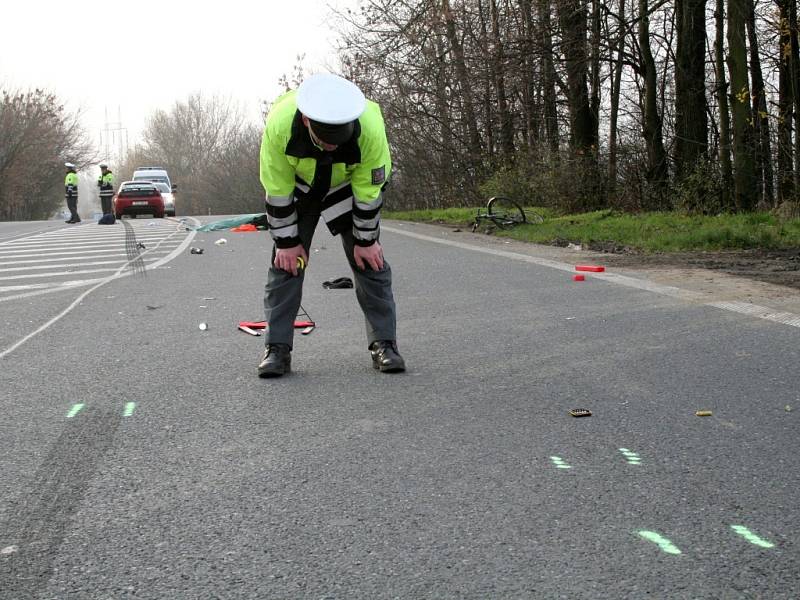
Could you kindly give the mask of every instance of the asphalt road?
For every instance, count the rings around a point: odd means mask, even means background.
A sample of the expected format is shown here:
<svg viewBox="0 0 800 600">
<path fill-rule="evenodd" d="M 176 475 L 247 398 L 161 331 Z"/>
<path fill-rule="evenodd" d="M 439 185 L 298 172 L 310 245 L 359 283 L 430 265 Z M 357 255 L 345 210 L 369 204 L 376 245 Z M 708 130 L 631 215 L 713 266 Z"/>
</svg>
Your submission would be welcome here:
<svg viewBox="0 0 800 600">
<path fill-rule="evenodd" d="M 267 233 L 191 232 L 176 221 L 131 221 L 137 241 L 145 240 L 139 267 L 127 251 L 124 228 L 34 223 L 0 223 L 0 475 L 0 599 L 219 598 L 519 598 L 610 599 L 633 598 L 791 599 L 800 597 L 800 522 L 798 454 L 800 322 L 704 303 L 694 295 L 610 272 L 574 283 L 570 265 L 543 258 L 536 248 L 402 223 L 386 223 L 382 239 L 394 276 L 399 315 L 399 346 L 410 368 L 405 374 L 386 375 L 371 369 L 361 315 L 352 290 L 323 290 L 323 280 L 349 275 L 339 242 L 319 226 L 307 273 L 303 306 L 319 326 L 309 335 L 296 335 L 291 376 L 263 381 L 255 375 L 263 340 L 236 330 L 239 320 L 262 320 L 262 295 L 270 246 Z M 592 410 L 589 418 L 570 417 L 573 407 Z"/>
</svg>

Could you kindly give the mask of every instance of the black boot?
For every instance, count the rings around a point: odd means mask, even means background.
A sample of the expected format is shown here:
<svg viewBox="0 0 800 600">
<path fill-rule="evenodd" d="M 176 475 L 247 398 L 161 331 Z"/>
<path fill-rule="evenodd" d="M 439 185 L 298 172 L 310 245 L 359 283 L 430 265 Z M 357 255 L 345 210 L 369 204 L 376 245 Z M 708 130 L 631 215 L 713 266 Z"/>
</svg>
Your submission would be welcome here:
<svg viewBox="0 0 800 600">
<path fill-rule="evenodd" d="M 291 371 L 291 348 L 286 344 L 269 344 L 266 349 L 262 359 L 258 366 L 258 376 L 264 378 L 279 377 Z"/>
<path fill-rule="evenodd" d="M 398 351 L 396 342 L 393 340 L 380 340 L 374 342 L 369 346 L 373 363 L 373 367 L 383 372 L 401 372 L 405 371 L 405 363 Z"/>
</svg>

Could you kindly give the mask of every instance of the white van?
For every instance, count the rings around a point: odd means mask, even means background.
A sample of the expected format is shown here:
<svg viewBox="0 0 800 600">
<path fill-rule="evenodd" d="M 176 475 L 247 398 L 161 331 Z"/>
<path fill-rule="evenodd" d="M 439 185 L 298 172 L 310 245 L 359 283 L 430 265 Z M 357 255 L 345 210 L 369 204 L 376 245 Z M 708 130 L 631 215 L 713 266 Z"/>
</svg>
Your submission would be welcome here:
<svg viewBox="0 0 800 600">
<path fill-rule="evenodd" d="M 166 170 L 162 167 L 139 167 L 134 171 L 132 179 L 135 181 L 143 181 L 158 182 L 166 184 L 172 192 L 176 190 L 172 183 Z"/>
</svg>

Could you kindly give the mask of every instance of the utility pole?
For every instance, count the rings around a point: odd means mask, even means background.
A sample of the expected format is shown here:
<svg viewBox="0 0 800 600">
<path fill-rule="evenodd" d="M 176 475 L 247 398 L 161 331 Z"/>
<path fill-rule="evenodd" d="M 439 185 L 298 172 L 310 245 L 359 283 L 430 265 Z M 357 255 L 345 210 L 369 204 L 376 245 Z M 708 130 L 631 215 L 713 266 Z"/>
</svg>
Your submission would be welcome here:
<svg viewBox="0 0 800 600">
<path fill-rule="evenodd" d="M 123 125 L 121 117 L 121 108 L 118 106 L 118 120 L 115 122 L 109 122 L 107 106 L 106 106 L 104 127 L 101 133 L 101 146 L 103 150 L 103 159 L 109 162 L 113 162 L 115 167 L 122 162 L 128 150 L 128 130 Z M 115 156 L 111 157 L 113 151 Z"/>
</svg>

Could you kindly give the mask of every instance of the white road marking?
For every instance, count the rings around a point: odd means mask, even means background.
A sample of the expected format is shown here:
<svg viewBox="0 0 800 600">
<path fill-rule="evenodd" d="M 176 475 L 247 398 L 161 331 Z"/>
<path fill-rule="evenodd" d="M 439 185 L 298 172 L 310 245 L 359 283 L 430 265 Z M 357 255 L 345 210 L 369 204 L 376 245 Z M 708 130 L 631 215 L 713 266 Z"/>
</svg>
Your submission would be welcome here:
<svg viewBox="0 0 800 600">
<path fill-rule="evenodd" d="M 66 251 L 48 252 L 48 256 L 68 256 L 90 254 L 100 254 L 107 255 L 108 250 L 103 248 L 98 249 L 86 250 L 77 250 L 71 249 Z M 22 253 L 11 252 L 13 253 L 4 253 L 0 250 L 0 258 L 5 259 L 10 259 L 34 257 L 40 257 L 44 254 L 41 251 L 32 253 L 23 253 L 32 251 L 27 250 Z M 164 243 L 160 244 L 161 247 L 165 247 L 178 245 L 180 242 L 176 241 L 174 242 Z M 113 249 L 119 249 L 119 244 L 113 245 Z M 69 248 L 73 248 L 71 245 Z M 9 254 L 6 256 L 3 254 Z"/>
<path fill-rule="evenodd" d="M 0 297 L 0 302 L 15 300 L 50 293 L 54 293 L 94 284 L 105 280 L 98 278 L 92 279 L 81 279 L 72 281 L 45 283 L 35 283 L 23 285 L 16 285 L 0 286 L 0 293 L 22 292 L 10 296 Z M 174 248 L 170 252 L 146 267 L 150 269 L 154 269 L 168 262 L 185 249 L 196 235 L 195 231 L 185 232 L 183 226 L 166 228 L 170 232 L 170 236 L 163 238 L 161 242 L 143 250 L 140 256 L 147 254 L 157 256 L 167 249 Z M 188 234 L 181 242 L 169 239 L 176 234 L 184 232 Z M 131 273 L 120 273 L 122 274 L 109 276 L 114 278 L 127 276 Z M 89 253 L 106 252 L 103 250 L 88 250 Z M 126 267 L 130 261 L 119 263 Z M 113 249 L 119 250 L 119 243 Z M 32 256 L 42 256 L 41 252 Z M 74 270 L 70 275 L 77 274 Z"/>
<path fill-rule="evenodd" d="M 0 358 L 4 358 L 28 341 L 54 324 L 70 312 L 86 297 L 92 292 L 113 280 L 131 275 L 123 272 L 130 263 L 136 261 L 159 246 L 143 251 L 139 256 L 126 262 L 113 274 L 101 280 L 78 296 L 70 305 L 57 315 L 4 350 L 0 354 Z M 155 268 L 171 260 L 182 252 L 189 244 L 195 236 L 194 230 L 188 232 L 181 245 L 168 255 L 148 267 Z M 193 218 L 190 218 L 198 227 L 200 222 Z M 171 235 L 182 232 L 180 228 L 174 231 Z M 12 299 L 4 298 L 0 301 Z"/>
<path fill-rule="evenodd" d="M 800 328 L 800 315 L 784 312 L 779 312 L 762 306 L 740 302 L 706 302 L 704 294 L 671 286 L 667 286 L 628 276 L 605 272 L 601 273 L 584 273 L 588 277 L 593 277 L 617 284 L 647 291 L 702 305 L 747 315 L 781 324 Z M 531 263 L 568 272 L 574 273 L 574 265 L 538 257 L 491 248 L 486 248 L 452 240 L 448 240 L 383 225 L 382 230 L 421 240 L 439 244 Z"/>
</svg>

